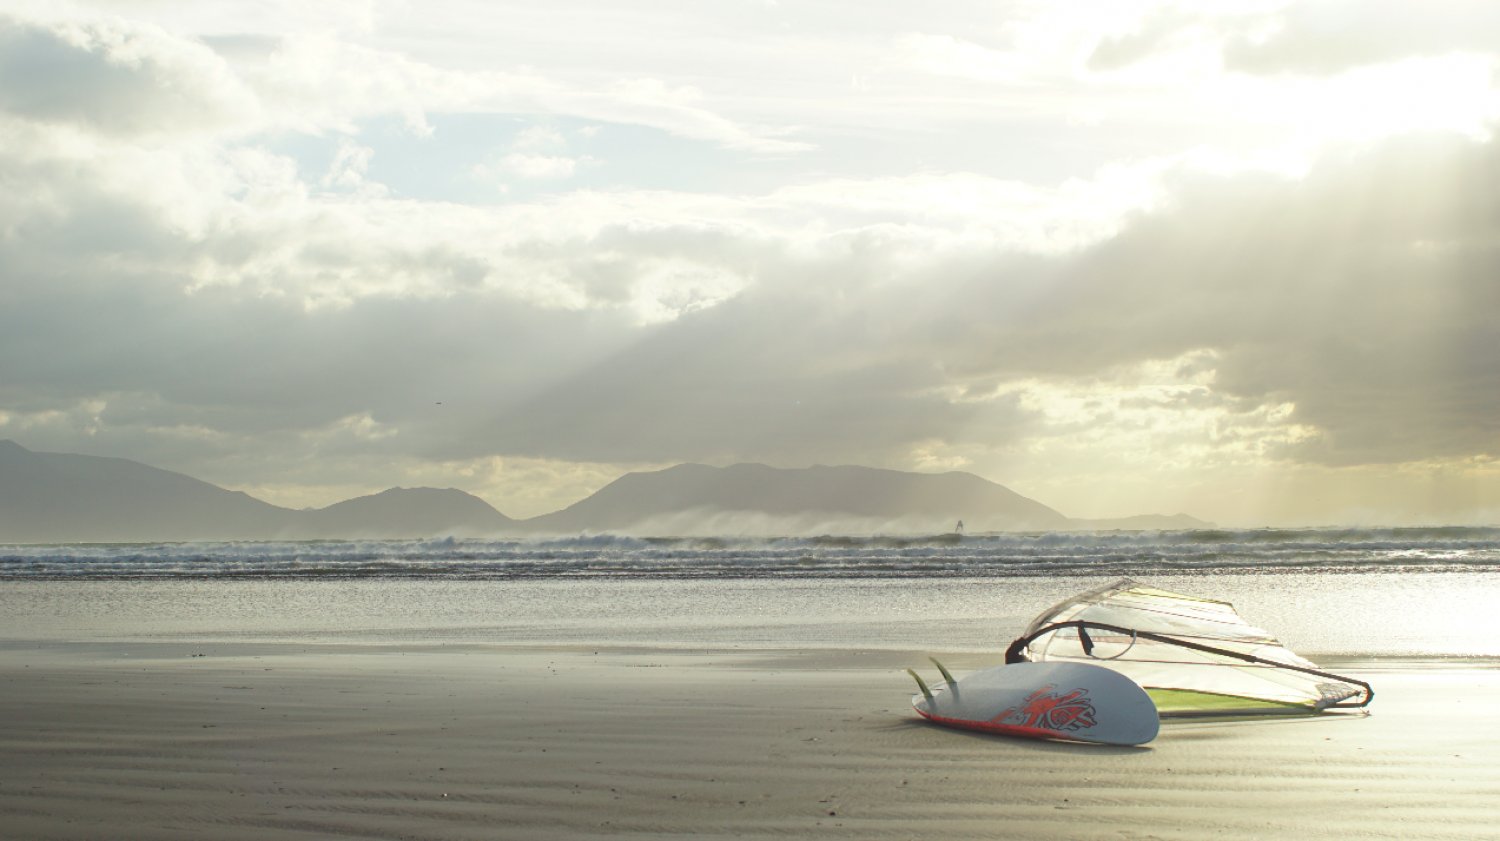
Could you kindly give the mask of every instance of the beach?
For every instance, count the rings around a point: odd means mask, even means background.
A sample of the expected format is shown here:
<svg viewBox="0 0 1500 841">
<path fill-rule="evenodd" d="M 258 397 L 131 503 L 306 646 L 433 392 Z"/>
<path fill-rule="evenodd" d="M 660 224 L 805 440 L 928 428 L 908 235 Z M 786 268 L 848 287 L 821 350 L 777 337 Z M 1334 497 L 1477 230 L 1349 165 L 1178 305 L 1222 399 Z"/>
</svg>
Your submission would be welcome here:
<svg viewBox="0 0 1500 841">
<path fill-rule="evenodd" d="M 1500 0 L 1485 2 L 635 2 L 0 0 L 0 841 L 1282 841 L 1500 841 Z"/>
<path fill-rule="evenodd" d="M 1167 723 L 1151 745 L 1131 749 L 1021 740 L 948 730 L 923 723 L 911 712 L 905 666 L 920 666 L 929 652 L 862 650 L 691 652 L 680 649 L 397 645 L 201 644 L 171 643 L 12 644 L 0 656 L 0 822 L 11 839 L 371 839 L 776 838 L 780 837 L 1130 839 L 1333 837 L 1465 839 L 1500 838 L 1500 670 L 1487 663 L 1388 660 L 1337 664 L 1377 686 L 1372 712 L 1293 720 Z M 946 657 L 955 671 L 989 665 L 993 658 L 958 652 Z"/>
<path fill-rule="evenodd" d="M 936 681 L 935 656 L 957 675 L 1000 664 L 1004 647 L 1040 609 L 1111 579 L 1063 574 L 1022 577 L 832 577 L 848 561 L 836 557 L 810 577 L 708 578 L 573 573 L 542 577 L 475 579 L 328 576 L 321 561 L 301 576 L 244 577 L 242 563 L 222 562 L 223 576 L 167 575 L 149 579 L 11 577 L 0 586 L 0 839 L 506 839 L 665 838 L 1031 839 L 1500 838 L 1500 647 L 1492 606 L 1500 596 L 1500 575 L 1480 569 L 1381 567 L 1338 573 L 1279 568 L 1187 575 L 1143 569 L 1152 584 L 1233 601 L 1243 614 L 1322 666 L 1372 683 L 1377 695 L 1365 712 L 1267 720 L 1164 722 L 1160 736 L 1137 749 L 1026 740 L 951 730 L 921 721 L 911 708 L 910 667 Z"/>
</svg>

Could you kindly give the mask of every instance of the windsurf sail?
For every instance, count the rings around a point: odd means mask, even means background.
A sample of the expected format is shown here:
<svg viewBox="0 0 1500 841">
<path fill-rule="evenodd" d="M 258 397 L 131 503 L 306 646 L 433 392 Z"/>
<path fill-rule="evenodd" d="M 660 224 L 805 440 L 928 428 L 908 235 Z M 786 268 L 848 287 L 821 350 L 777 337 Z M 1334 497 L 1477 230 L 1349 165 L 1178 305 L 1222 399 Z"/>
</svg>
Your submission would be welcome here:
<svg viewBox="0 0 1500 841">
<path fill-rule="evenodd" d="M 1108 667 L 1126 675 L 1144 687 L 1163 716 L 1255 715 L 1278 713 L 1310 713 L 1335 708 L 1364 707 L 1373 699 L 1373 689 L 1365 682 L 1327 672 L 1287 649 L 1268 632 L 1243 620 L 1230 603 L 1155 589 L 1127 579 L 1069 599 L 1039 614 L 1006 652 L 1006 663 L 1062 661 L 1086 662 Z"/>
</svg>

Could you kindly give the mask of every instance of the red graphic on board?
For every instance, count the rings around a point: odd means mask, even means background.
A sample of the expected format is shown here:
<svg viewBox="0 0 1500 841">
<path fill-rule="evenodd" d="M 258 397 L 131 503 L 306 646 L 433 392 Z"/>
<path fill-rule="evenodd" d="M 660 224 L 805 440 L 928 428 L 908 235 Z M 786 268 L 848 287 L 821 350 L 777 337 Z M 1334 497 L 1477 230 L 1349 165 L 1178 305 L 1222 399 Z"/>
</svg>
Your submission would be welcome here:
<svg viewBox="0 0 1500 841">
<path fill-rule="evenodd" d="M 1048 684 L 1035 691 L 1024 700 L 1021 705 L 1007 709 L 991 720 L 996 723 L 1040 728 L 1057 731 L 1074 731 L 1091 728 L 1096 724 L 1094 708 L 1085 689 L 1077 688 L 1064 694 L 1055 692 L 1056 684 Z"/>
</svg>

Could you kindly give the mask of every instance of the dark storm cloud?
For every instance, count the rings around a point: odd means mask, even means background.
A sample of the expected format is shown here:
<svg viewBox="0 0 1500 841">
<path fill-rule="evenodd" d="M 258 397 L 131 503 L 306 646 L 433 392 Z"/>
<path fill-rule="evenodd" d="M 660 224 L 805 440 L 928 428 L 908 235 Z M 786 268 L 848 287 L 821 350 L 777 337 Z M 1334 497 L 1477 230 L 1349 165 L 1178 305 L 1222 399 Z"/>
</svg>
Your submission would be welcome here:
<svg viewBox="0 0 1500 841">
<path fill-rule="evenodd" d="M 583 460 L 710 461 L 754 460 L 789 463 L 899 460 L 924 439 L 961 439 L 975 433 L 986 439 L 1012 439 L 1030 419 L 1013 399 L 984 403 L 955 401 L 941 391 L 952 379 L 916 335 L 929 325 L 883 312 L 880 302 L 851 299 L 816 287 L 784 285 L 758 290 L 652 330 L 639 343 L 560 383 L 505 415 L 495 429 L 498 438 L 525 453 Z"/>
<path fill-rule="evenodd" d="M 534 386 L 539 373 L 577 366 L 579 353 L 598 353 L 621 328 L 585 314 L 537 310 L 501 296 L 473 294 L 431 299 L 375 298 L 348 307 L 307 310 L 300 302 L 242 295 L 225 288 L 184 295 L 180 280 L 127 275 L 95 279 L 38 274 L 7 284 L 0 298 L 0 385 L 13 408 L 48 395 L 53 407 L 105 393 L 153 395 L 161 415 L 140 420 L 155 424 L 194 423 L 245 436 L 312 428 L 364 411 L 391 425 L 429 416 L 436 400 L 469 411 L 495 410 Z"/>
<path fill-rule="evenodd" d="M 1337 466 L 1500 454 L 1500 197 L 1488 186 L 1500 182 L 1500 157 L 1494 144 L 1432 136 L 1393 141 L 1353 153 L 1329 154 L 1304 180 L 1264 175 L 1181 177 L 1168 208 L 1136 218 L 1120 235 L 1077 254 L 1060 257 L 991 254 L 927 265 L 894 284 L 870 282 L 879 265 L 853 260 L 812 268 L 783 262 L 779 281 L 658 329 L 628 350 L 558 384 L 504 417 L 495 432 L 511 447 L 570 458 L 815 460 L 855 451 L 897 458 L 921 440 L 1003 443 L 1046 432 L 1017 403 L 956 400 L 952 391 L 1025 380 L 1103 382 L 1133 364 L 1210 351 L 1216 373 L 1211 389 L 1194 388 L 1175 407 L 1214 406 L 1245 413 L 1259 406 L 1294 405 L 1291 420 L 1314 434 L 1279 451 L 1282 458 Z"/>
<path fill-rule="evenodd" d="M 1174 208 L 1139 221 L 1116 238 L 1064 264 L 1049 289 L 1027 305 L 1024 317 L 996 324 L 987 337 L 986 358 L 1014 374 L 1078 376 L 1127 362 L 1209 348 L 1218 354 L 1216 391 L 1253 403 L 1294 403 L 1294 419 L 1320 433 L 1283 455 L 1328 464 L 1376 463 L 1470 455 L 1500 455 L 1500 222 L 1500 199 L 1489 186 L 1500 180 L 1500 158 L 1494 144 L 1431 138 L 1396 141 L 1351 158 L 1327 159 L 1304 180 L 1278 180 L 1262 176 L 1184 183 Z"/>
<path fill-rule="evenodd" d="M 194 458 L 258 450 L 269 473 L 280 459 L 361 446 L 369 456 L 494 452 L 493 442 L 473 439 L 472 419 L 501 412 L 545 383 L 612 351 L 629 338 L 630 320 L 623 315 L 541 308 L 478 285 L 486 268 L 436 245 L 413 251 L 349 242 L 343 253 L 304 258 L 324 269 L 417 272 L 449 291 L 430 295 L 371 295 L 340 306 L 309 307 L 301 294 L 277 294 L 260 282 L 198 286 L 190 268 L 202 254 L 253 256 L 280 248 L 297 233 L 272 226 L 203 239 L 173 228 L 153 207 L 99 189 L 85 169 L 68 179 L 45 167 L 7 167 L 0 153 L 0 175 L 25 188 L 8 199 L 17 221 L 0 246 L 0 411 L 41 419 L 4 432 L 39 448 L 125 452 L 167 466 L 189 469 Z M 323 434 L 347 418 L 363 417 L 400 435 L 362 439 Z"/>
<path fill-rule="evenodd" d="M 74 211 L 34 217 L 0 249 L 8 272 L 0 296 L 0 404 L 12 411 L 60 410 L 106 396 L 103 434 L 147 439 L 176 424 L 213 430 L 196 447 L 286 446 L 451 458 L 504 454 L 596 461 L 898 462 L 926 441 L 998 447 L 1049 433 L 1015 396 L 984 398 L 1023 381 L 1108 383 L 1122 367 L 1202 351 L 1213 354 L 1212 394 L 1191 391 L 1193 405 L 1296 406 L 1291 419 L 1316 433 L 1280 456 L 1331 465 L 1500 454 L 1500 252 L 1500 158 L 1493 143 L 1429 137 L 1326 158 L 1306 178 L 1181 176 L 1168 207 L 1136 218 L 1117 236 L 1078 253 L 1042 257 L 983 250 L 892 268 L 902 247 L 877 236 L 811 257 L 765 237 L 742 239 L 696 227 L 616 228 L 561 252 L 540 246 L 529 256 L 583 284 L 616 288 L 580 311 L 537 306 L 477 283 L 495 270 L 444 250 L 320 253 L 317 261 L 376 269 L 388 259 L 444 279 L 440 296 L 359 296 L 346 305 L 308 309 L 301 298 L 230 286 L 184 291 L 193 278 L 172 269 L 174 252 L 207 249 L 124 205 L 104 213 L 128 226 L 105 237 L 97 197 L 80 186 Z M 735 297 L 664 323 L 641 325 L 610 302 L 654 254 L 758 272 L 756 282 Z M 367 416 L 376 434 L 297 443 L 349 418 Z M 161 269 L 120 271 L 121 254 Z M 251 237 L 251 253 L 276 243 Z M 596 258 L 612 254 L 603 278 Z"/>
</svg>

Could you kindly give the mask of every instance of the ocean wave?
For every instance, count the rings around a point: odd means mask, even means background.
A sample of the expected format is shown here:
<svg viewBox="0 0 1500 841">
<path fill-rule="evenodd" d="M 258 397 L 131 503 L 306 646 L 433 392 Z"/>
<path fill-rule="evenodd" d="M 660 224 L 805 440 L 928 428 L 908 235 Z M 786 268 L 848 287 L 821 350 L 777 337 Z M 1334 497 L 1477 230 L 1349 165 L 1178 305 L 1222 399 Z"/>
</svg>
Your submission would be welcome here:
<svg viewBox="0 0 1500 841">
<path fill-rule="evenodd" d="M 463 539 L 450 537 L 405 541 L 342 541 L 17 545 L 0 545 L 0 579 L 235 578 L 440 578 L 465 579 L 610 578 L 714 578 L 1003 577 L 1072 574 L 1144 575 L 1317 569 L 1331 572 L 1500 570 L 1500 528 L 1439 528 L 1210 530 L 1146 532 L 1064 532 L 913 536 L 720 537 L 650 538 L 608 534 L 528 539 Z"/>
</svg>

